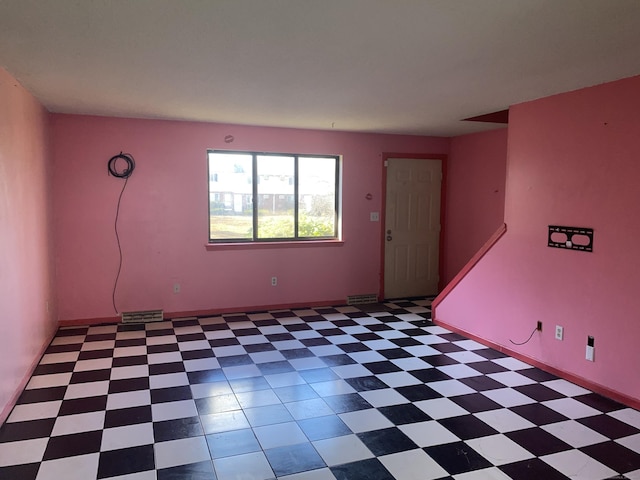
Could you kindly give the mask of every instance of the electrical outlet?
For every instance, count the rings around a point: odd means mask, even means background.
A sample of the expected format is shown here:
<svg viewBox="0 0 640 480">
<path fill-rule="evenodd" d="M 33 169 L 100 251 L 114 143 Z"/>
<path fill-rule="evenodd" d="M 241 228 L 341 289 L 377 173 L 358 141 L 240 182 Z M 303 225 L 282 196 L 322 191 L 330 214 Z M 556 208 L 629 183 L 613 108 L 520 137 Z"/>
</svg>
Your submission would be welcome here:
<svg viewBox="0 0 640 480">
<path fill-rule="evenodd" d="M 271 278 L 271 285 L 273 286 L 277 286 L 277 276 L 276 278 L 275 276 Z"/>
<path fill-rule="evenodd" d="M 592 336 L 588 336 L 587 340 L 586 353 L 586 359 L 593 362 L 594 360 L 594 337 Z"/>
<path fill-rule="evenodd" d="M 175 294 L 179 294 L 181 290 L 181 287 L 179 283 L 174 283 L 173 288 L 173 293 Z"/>
<path fill-rule="evenodd" d="M 538 321 L 537 324 L 536 330 L 538 331 L 542 331 L 542 321 Z"/>
<path fill-rule="evenodd" d="M 555 338 L 558 340 L 563 340 L 563 327 L 558 325 L 556 325 L 555 330 Z"/>
</svg>

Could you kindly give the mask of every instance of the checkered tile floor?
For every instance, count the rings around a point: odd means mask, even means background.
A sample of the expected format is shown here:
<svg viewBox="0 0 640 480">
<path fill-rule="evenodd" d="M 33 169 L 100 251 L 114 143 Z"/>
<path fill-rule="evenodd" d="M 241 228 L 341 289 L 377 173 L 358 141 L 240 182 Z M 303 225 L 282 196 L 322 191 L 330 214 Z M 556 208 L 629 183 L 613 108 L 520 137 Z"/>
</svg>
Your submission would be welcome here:
<svg viewBox="0 0 640 480">
<path fill-rule="evenodd" d="M 406 480 L 452 479 L 602 479 L 621 474 L 640 480 L 640 413 L 430 323 L 429 299 L 372 305 L 239 314 L 138 325 L 112 325 L 61 329 L 46 352 L 6 423 L 0 428 L 0 478 L 16 480 L 171 479 Z"/>
</svg>

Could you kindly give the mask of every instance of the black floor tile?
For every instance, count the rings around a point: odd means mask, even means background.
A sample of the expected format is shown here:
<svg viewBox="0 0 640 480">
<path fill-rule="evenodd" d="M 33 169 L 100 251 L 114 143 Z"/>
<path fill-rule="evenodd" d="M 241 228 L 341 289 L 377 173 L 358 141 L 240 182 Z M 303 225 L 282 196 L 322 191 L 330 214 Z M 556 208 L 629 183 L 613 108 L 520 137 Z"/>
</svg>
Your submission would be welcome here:
<svg viewBox="0 0 640 480">
<path fill-rule="evenodd" d="M 374 376 L 366 376 L 362 377 L 357 377 L 345 379 L 348 384 L 358 392 L 375 390 L 388 388 L 388 385 L 381 380 Z"/>
<path fill-rule="evenodd" d="M 330 368 L 319 368 L 317 369 L 304 370 L 298 373 L 303 377 L 306 382 L 311 383 L 315 383 L 328 381 L 335 380 L 341 378 L 333 372 Z"/>
<path fill-rule="evenodd" d="M 108 410 L 105 415 L 105 419 L 104 428 L 110 428 L 149 422 L 152 422 L 152 413 L 150 405 L 146 405 L 140 406 L 111 410 Z"/>
<path fill-rule="evenodd" d="M 87 360 L 103 358 L 109 358 L 113 356 L 113 349 L 106 349 L 102 350 L 94 350 L 84 351 L 80 352 L 79 357 L 78 355 L 78 360 Z M 125 356 L 121 358 L 126 358 Z"/>
<path fill-rule="evenodd" d="M 522 480 L 567 480 L 567 477 L 562 474 L 543 461 L 538 458 L 531 459 L 500 466 L 499 468 L 506 474 L 513 479 Z"/>
<path fill-rule="evenodd" d="M 583 418 L 576 420 L 580 423 L 602 434 L 611 439 L 615 439 L 638 434 L 640 430 L 632 426 L 606 414 Z"/>
<path fill-rule="evenodd" d="M 519 430 L 505 433 L 506 436 L 528 451 L 538 457 L 572 449 L 572 447 L 560 439 L 540 428 L 529 428 L 531 429 Z"/>
<path fill-rule="evenodd" d="M 75 362 L 68 362 L 64 363 L 58 363 L 39 365 L 36 367 L 33 373 L 34 376 L 54 374 L 61 373 L 68 373 L 73 371 L 75 366 Z"/>
<path fill-rule="evenodd" d="M 156 442 L 160 442 L 174 440 L 191 437 L 200 436 L 204 434 L 202 426 L 199 417 L 189 417 L 187 418 L 175 419 L 156 422 L 153 423 L 154 438 Z"/>
<path fill-rule="evenodd" d="M 71 415 L 92 412 L 105 410 L 108 396 L 104 395 L 105 396 L 89 397 L 75 399 L 63 400 L 58 413 L 59 416 Z"/>
<path fill-rule="evenodd" d="M 377 362 L 365 363 L 362 365 L 372 373 L 376 375 L 387 373 L 402 371 L 403 370 L 393 363 L 389 361 L 379 361 Z"/>
<path fill-rule="evenodd" d="M 489 377 L 485 376 L 476 376 L 472 377 L 457 379 L 462 383 L 479 392 L 491 390 L 496 389 L 505 388 L 505 385 Z"/>
<path fill-rule="evenodd" d="M 177 387 L 172 387 L 157 389 L 153 389 L 150 391 L 151 399 L 152 404 L 192 399 L 192 395 L 191 390 L 189 386 L 175 386 Z"/>
<path fill-rule="evenodd" d="M 221 367 L 229 367 L 245 365 L 253 364 L 254 362 L 248 354 L 241 355 L 237 355 L 222 357 L 218 357 L 218 361 Z"/>
<path fill-rule="evenodd" d="M 226 377 L 221 369 L 215 369 L 213 370 L 207 370 L 191 372 L 187 372 L 187 376 L 190 384 L 213 383 L 215 382 L 226 381 Z"/>
<path fill-rule="evenodd" d="M 490 467 L 493 465 L 463 441 L 444 444 L 424 448 L 423 450 L 450 474 L 454 475 Z"/>
<path fill-rule="evenodd" d="M 409 400 L 409 401 L 414 402 L 431 399 L 440 398 L 443 396 L 428 386 L 423 384 L 417 384 L 419 385 L 414 385 L 399 387 L 395 388 L 395 390 Z"/>
<path fill-rule="evenodd" d="M 147 354 L 153 354 L 164 353 L 177 352 L 179 351 L 179 347 L 177 343 L 166 343 L 168 344 L 147 345 Z"/>
<path fill-rule="evenodd" d="M 514 389 L 527 396 L 539 402 L 547 401 L 566 397 L 564 395 L 558 392 L 539 383 L 533 384 L 514 387 Z M 517 372 L 520 373 L 521 371 Z"/>
<path fill-rule="evenodd" d="M 373 458 L 335 466 L 330 468 L 331 471 L 336 478 L 336 480 L 396 480 L 386 468 L 382 464 L 378 459 Z"/>
<path fill-rule="evenodd" d="M 111 373 L 111 369 L 103 369 L 99 370 L 95 370 L 76 372 L 73 373 L 69 384 L 90 383 L 88 382 L 106 381 L 110 379 Z"/>
<path fill-rule="evenodd" d="M 497 434 L 498 432 L 478 418 L 472 415 L 467 415 L 461 416 L 440 419 L 438 422 L 461 439 L 465 440 Z"/>
<path fill-rule="evenodd" d="M 356 393 L 351 394 L 335 395 L 323 397 L 324 400 L 334 412 L 338 414 L 343 413 L 360 410 L 368 409 L 372 407 L 363 397 Z"/>
<path fill-rule="evenodd" d="M 10 480 L 36 480 L 37 475 L 40 465 L 39 463 L 32 463 L 30 464 L 23 464 L 19 465 L 11 466 L 0 467 L 0 478 Z"/>
<path fill-rule="evenodd" d="M 303 431 L 309 440 L 313 441 L 336 437 L 351 434 L 352 432 L 348 426 L 336 415 L 331 415 L 301 420 L 297 422 L 299 426 Z"/>
<path fill-rule="evenodd" d="M 357 363 L 356 361 L 352 359 L 349 355 L 345 354 L 339 354 L 337 355 L 323 356 L 319 358 L 329 367 L 336 366 L 345 365 L 349 365 Z"/>
<path fill-rule="evenodd" d="M 587 394 L 573 397 L 575 399 L 604 413 L 606 413 L 626 408 L 626 406 L 615 401 L 607 398 L 595 393 L 591 393 Z"/>
<path fill-rule="evenodd" d="M 400 425 L 421 422 L 431 420 L 431 417 L 423 411 L 411 403 L 389 406 L 378 408 L 379 411 L 393 423 L 396 425 Z"/>
<path fill-rule="evenodd" d="M 297 348 L 299 349 L 281 350 L 281 353 L 287 360 L 312 357 L 316 356 L 307 348 Z"/>
<path fill-rule="evenodd" d="M 433 355 L 425 356 L 420 357 L 422 360 L 435 367 L 440 366 L 444 366 L 457 364 L 461 363 L 456 360 L 444 354 L 437 355 Z"/>
<path fill-rule="evenodd" d="M 471 413 L 475 413 L 492 410 L 500 409 L 502 406 L 485 396 L 479 393 L 469 394 L 452 397 L 451 400 L 466 410 Z"/>
<path fill-rule="evenodd" d="M 157 480 L 217 480 L 217 478 L 211 461 L 204 461 L 202 462 L 178 466 L 162 469 L 157 470 Z"/>
<path fill-rule="evenodd" d="M 183 362 L 174 362 L 170 363 L 166 363 L 156 364 L 149 365 L 149 375 L 159 375 L 177 373 L 185 372 L 185 368 Z"/>
<path fill-rule="evenodd" d="M 258 368 L 263 375 L 271 375 L 292 372 L 296 371 L 294 368 L 288 361 L 285 360 L 281 361 L 277 361 L 257 364 Z"/>
<path fill-rule="evenodd" d="M 53 437 L 49 439 L 43 458 L 44 461 L 92 453 L 99 452 L 102 439 L 102 430 L 86 432 Z"/>
<path fill-rule="evenodd" d="M 145 390 L 149 389 L 149 377 L 140 377 L 138 378 L 121 379 L 115 380 L 111 380 L 109 384 L 109 394 L 141 390 Z"/>
<path fill-rule="evenodd" d="M 50 418 L 46 419 L 40 419 L 20 422 L 6 423 L 0 427 L 0 443 L 9 442 L 47 437 L 51 434 L 56 418 Z"/>
<path fill-rule="evenodd" d="M 550 381 L 558 379 L 558 377 L 552 374 L 537 368 L 529 368 L 523 369 L 517 372 L 529 378 L 538 382 Z"/>
<path fill-rule="evenodd" d="M 381 456 L 419 448 L 412 440 L 396 427 L 391 427 L 384 429 L 371 431 L 357 434 L 358 438 L 377 456 Z"/>
<path fill-rule="evenodd" d="M 147 365 L 148 359 L 146 355 L 140 355 L 136 356 L 132 356 L 113 358 L 112 367 L 120 367 L 140 365 Z"/>
<path fill-rule="evenodd" d="M 612 441 L 601 443 L 580 448 L 581 451 L 617 472 L 626 473 L 640 469 L 640 454 Z"/>
<path fill-rule="evenodd" d="M 443 372 L 435 368 L 426 368 L 428 369 L 413 370 L 408 372 L 422 382 L 427 383 L 445 380 L 449 380 L 452 378 Z"/>
<path fill-rule="evenodd" d="M 67 387 L 65 386 L 57 386 L 59 387 L 42 388 L 38 389 L 24 390 L 22 394 L 18 397 L 17 405 L 24 404 L 35 403 L 59 400 L 63 400 Z"/>
<path fill-rule="evenodd" d="M 240 429 L 231 431 L 212 434 L 206 436 L 207 442 L 210 452 L 212 458 L 219 458 L 261 451 L 260 444 L 251 429 Z"/>
<path fill-rule="evenodd" d="M 108 451 L 100 453 L 98 468 L 98 478 L 100 479 L 135 473 L 150 470 L 154 470 L 155 466 L 154 453 L 153 445 L 140 446 L 117 450 Z"/>
<path fill-rule="evenodd" d="M 297 473 L 320 468 L 325 467 L 325 463 L 310 443 L 303 443 L 294 445 L 268 449 L 264 452 L 274 472 L 278 476 L 291 475 Z"/>
<path fill-rule="evenodd" d="M 466 365 L 470 367 L 485 375 L 495 373 L 499 373 L 508 371 L 508 369 L 502 366 L 491 361 L 482 361 L 480 362 L 473 362 Z"/>
<path fill-rule="evenodd" d="M 509 409 L 525 418 L 536 425 L 539 426 L 568 420 L 568 418 L 544 405 L 536 403 L 529 404 L 512 407 Z"/>
</svg>

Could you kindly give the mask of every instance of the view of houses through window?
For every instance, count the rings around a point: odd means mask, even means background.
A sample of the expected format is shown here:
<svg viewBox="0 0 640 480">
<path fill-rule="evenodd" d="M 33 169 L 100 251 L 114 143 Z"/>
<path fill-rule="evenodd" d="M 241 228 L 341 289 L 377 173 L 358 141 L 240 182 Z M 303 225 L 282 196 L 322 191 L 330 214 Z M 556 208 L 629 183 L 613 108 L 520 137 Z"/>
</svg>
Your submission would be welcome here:
<svg viewBox="0 0 640 480">
<path fill-rule="evenodd" d="M 209 179 L 209 222 L 210 242 L 332 239 L 338 237 L 339 173 L 339 156 L 321 156 L 219 151 L 209 150 L 208 155 Z"/>
</svg>

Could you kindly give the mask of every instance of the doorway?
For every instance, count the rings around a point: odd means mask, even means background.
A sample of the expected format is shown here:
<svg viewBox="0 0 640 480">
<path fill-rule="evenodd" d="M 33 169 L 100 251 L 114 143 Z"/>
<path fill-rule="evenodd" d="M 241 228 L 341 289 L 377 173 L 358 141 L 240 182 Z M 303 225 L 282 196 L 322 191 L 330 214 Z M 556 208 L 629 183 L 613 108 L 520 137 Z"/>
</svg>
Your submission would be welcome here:
<svg viewBox="0 0 640 480">
<path fill-rule="evenodd" d="M 404 298 L 437 295 L 439 286 L 439 281 L 441 214 L 441 201 L 443 161 L 439 158 L 387 158 L 386 163 L 386 185 L 384 239 L 384 298 Z"/>
</svg>

